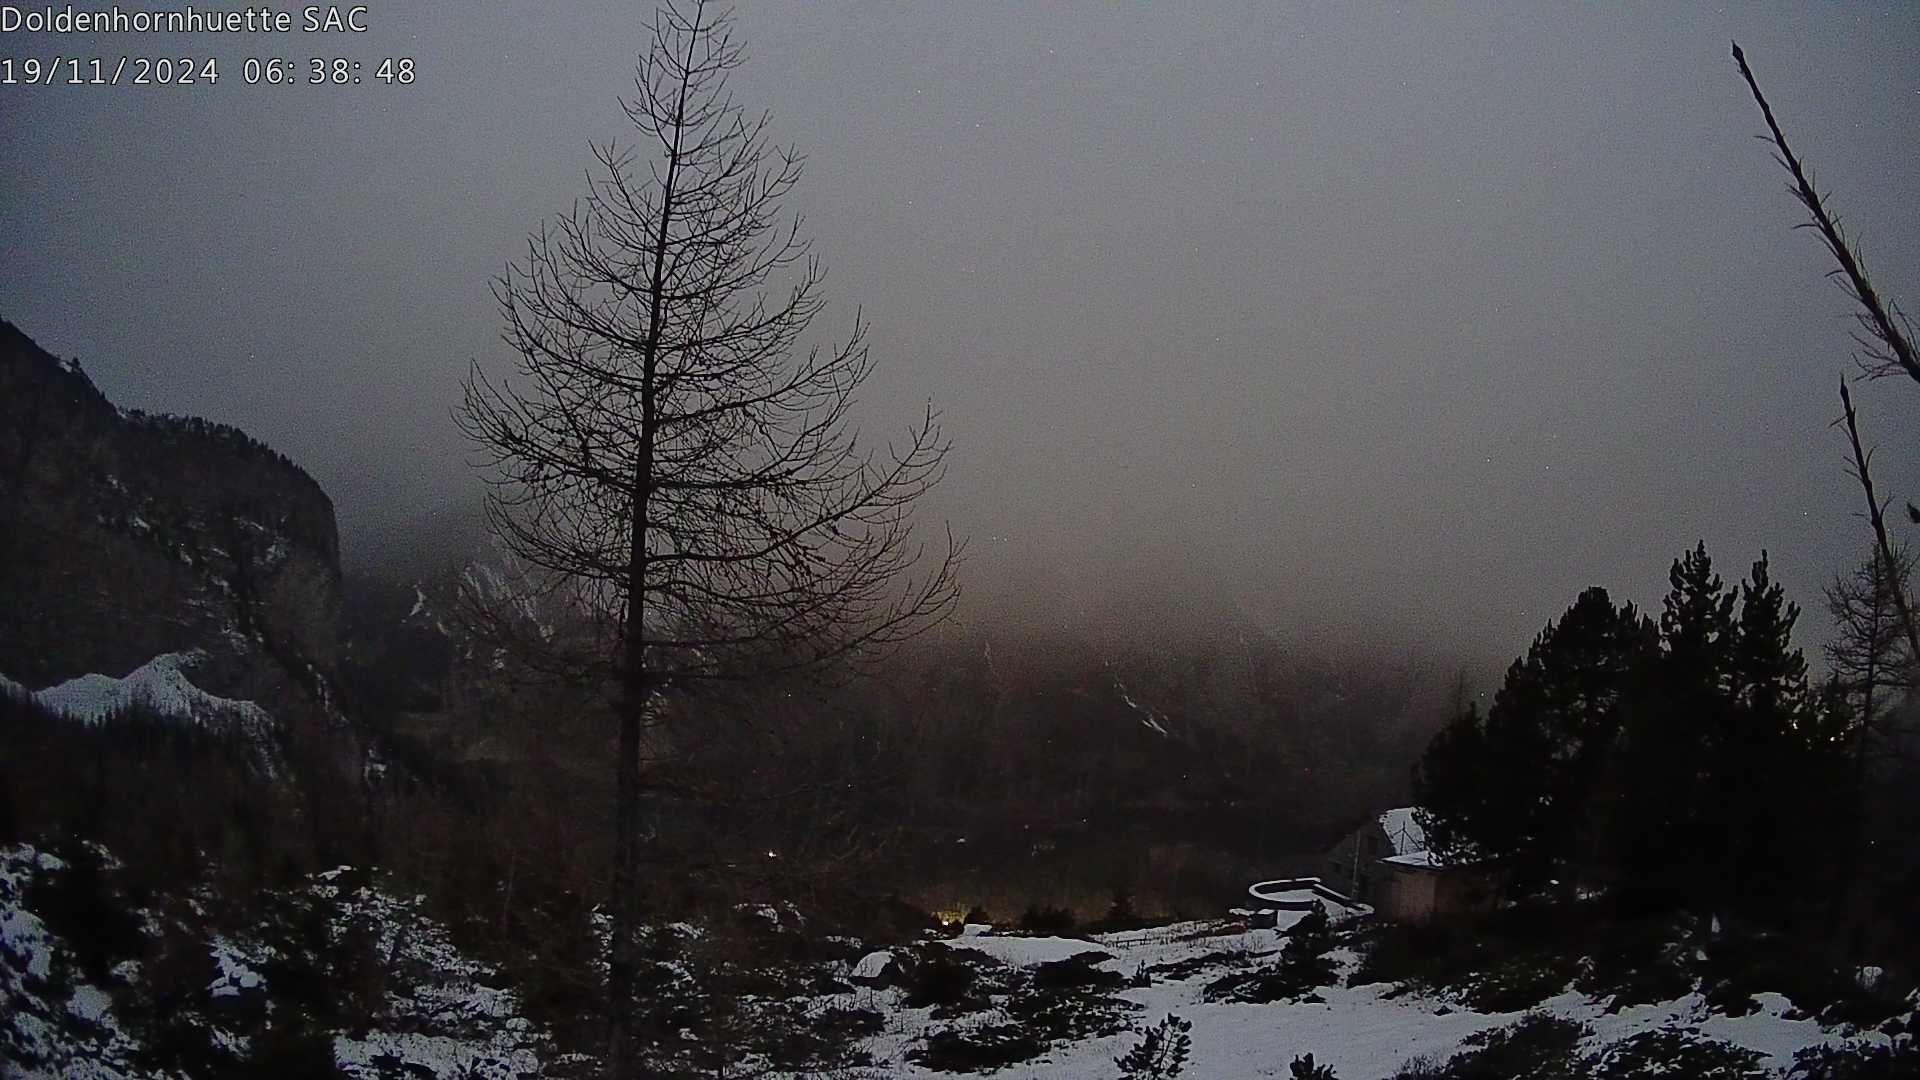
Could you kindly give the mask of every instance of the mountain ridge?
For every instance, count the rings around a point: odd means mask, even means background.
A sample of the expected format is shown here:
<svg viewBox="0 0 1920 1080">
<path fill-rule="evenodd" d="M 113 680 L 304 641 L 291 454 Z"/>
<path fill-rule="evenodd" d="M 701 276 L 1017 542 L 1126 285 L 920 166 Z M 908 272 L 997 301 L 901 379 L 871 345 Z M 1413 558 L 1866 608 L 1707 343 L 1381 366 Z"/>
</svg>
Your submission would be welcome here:
<svg viewBox="0 0 1920 1080">
<path fill-rule="evenodd" d="M 10 613 L 0 628 L 0 672 L 25 685 L 45 686 L 93 673 L 119 677 L 164 654 L 202 651 L 208 658 L 200 673 L 212 693 L 255 700 L 268 707 L 323 702 L 339 659 L 341 577 L 339 543 L 332 501 L 313 478 L 289 459 L 237 428 L 188 417 L 147 414 L 111 403 L 74 361 L 60 361 L 10 322 L 0 319 L 0 609 Z"/>
</svg>

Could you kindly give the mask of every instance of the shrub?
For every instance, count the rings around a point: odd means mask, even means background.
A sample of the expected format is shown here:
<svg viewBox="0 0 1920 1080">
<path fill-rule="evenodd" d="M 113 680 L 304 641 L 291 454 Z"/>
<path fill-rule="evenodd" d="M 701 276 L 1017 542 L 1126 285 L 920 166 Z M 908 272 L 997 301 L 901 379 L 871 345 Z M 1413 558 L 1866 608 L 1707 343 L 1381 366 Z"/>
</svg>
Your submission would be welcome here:
<svg viewBox="0 0 1920 1080">
<path fill-rule="evenodd" d="M 1212 1002 L 1268 1003 L 1286 1001 L 1316 1001 L 1321 1000 L 1315 991 L 1327 982 L 1333 971 L 1332 962 L 1317 959 L 1305 963 L 1282 961 L 1254 971 L 1232 973 L 1210 982 L 1203 990 L 1203 1000 Z"/>
<path fill-rule="evenodd" d="M 318 1080 L 342 1075 L 334 1058 L 332 1037 L 324 1027 L 295 1014 L 278 1017 L 263 1033 L 254 1037 L 253 1047 L 245 1068 L 229 1075 L 281 1078 L 292 1080 Z"/>
<path fill-rule="evenodd" d="M 1479 937 L 1450 924 L 1417 925 L 1413 924 L 1378 923 L 1368 929 L 1362 944 L 1360 961 L 1352 980 L 1355 984 L 1383 982 L 1435 987 L 1448 986 L 1479 965 L 1489 953 L 1482 948 Z"/>
<path fill-rule="evenodd" d="M 1862 1027 L 1874 1026 L 1907 1010 L 1897 999 L 1865 990 L 1850 973 L 1836 970 L 1804 942 L 1781 935 L 1747 935 L 1716 941 L 1709 949 L 1702 977 L 1704 992 L 1710 1006 L 1729 1015 L 1744 1015 L 1757 1007 L 1752 996 L 1766 992 L 1782 993 L 1798 1007 L 1828 1023 L 1847 1023 Z"/>
<path fill-rule="evenodd" d="M 1444 1080 L 1445 1074 L 1444 1067 L 1429 1056 L 1419 1055 L 1402 1063 L 1387 1080 Z"/>
<path fill-rule="evenodd" d="M 1109 933 L 1138 929 L 1154 925 L 1159 921 L 1142 915 L 1138 911 L 1132 894 L 1125 889 L 1116 890 L 1106 913 L 1099 919 L 1086 925 L 1083 930 L 1093 933 Z"/>
<path fill-rule="evenodd" d="M 940 947 L 921 952 L 905 974 L 906 1004 L 910 1007 L 959 1007 L 970 1002 L 978 975 L 975 968 L 955 955 L 952 949 Z"/>
<path fill-rule="evenodd" d="M 1093 966 L 1111 958 L 1111 954 L 1090 950 L 1061 960 L 1046 962 L 1035 966 L 1031 973 L 1031 985 L 1039 990 L 1060 991 L 1085 989 L 1098 990 L 1117 989 L 1126 983 L 1125 977 L 1118 973 Z"/>
<path fill-rule="evenodd" d="M 1774 1074 L 1762 1064 L 1766 1057 L 1757 1052 L 1701 1036 L 1694 1032 L 1669 1027 L 1636 1035 L 1606 1048 L 1589 1058 L 1589 1074 L 1597 1080 L 1650 1080 L 1661 1077 L 1685 1076 L 1694 1080 L 1762 1080 Z"/>
<path fill-rule="evenodd" d="M 1114 997 L 1077 991 L 1040 990 L 1028 985 L 1015 992 L 1005 1004 L 1006 1014 L 1032 1035 L 1045 1041 L 1073 1042 L 1117 1033 L 1129 1027 L 1131 1013 L 1139 1006 Z"/>
<path fill-rule="evenodd" d="M 815 1029 L 824 1035 L 835 1036 L 849 1040 L 878 1034 L 884 1027 L 884 1017 L 879 1011 L 867 1008 L 851 1008 L 829 1007 L 816 1014 L 812 1019 Z"/>
<path fill-rule="evenodd" d="M 1278 960 L 1264 968 L 1253 971 L 1231 973 L 1209 983 L 1203 992 L 1203 1000 L 1260 1003 L 1293 1000 L 1319 1000 L 1314 991 L 1332 980 L 1335 969 L 1333 961 L 1324 954 L 1332 945 L 1330 924 L 1323 908 L 1317 906 L 1291 930 Z"/>
<path fill-rule="evenodd" d="M 1113 1059 L 1125 1080 L 1166 1080 L 1180 1075 L 1191 1050 L 1191 1023 L 1178 1015 L 1170 1014 L 1157 1025 L 1145 1031 L 1141 1039 L 1124 1055 Z"/>
<path fill-rule="evenodd" d="M 1580 972 L 1579 955 L 1593 945 L 1589 926 L 1552 924 L 1536 912 L 1514 910 L 1488 920 L 1433 926 L 1382 925 L 1370 932 L 1353 983 L 1394 982 L 1444 992 L 1479 1012 L 1516 1012 L 1529 1008 L 1564 989 Z"/>
<path fill-rule="evenodd" d="M 111 882 L 111 872 L 96 849 L 86 843 L 66 845 L 60 853 L 66 867 L 34 879 L 27 906 L 37 913 L 51 931 L 66 940 L 86 981 L 104 985 L 109 981 L 111 969 L 120 961 L 144 954 L 147 943 L 140 922 Z"/>
<path fill-rule="evenodd" d="M 1818 1046 L 1799 1051 L 1788 1074 L 1789 1080 L 1890 1080 L 1920 1076 L 1920 1044 L 1907 1037 L 1890 1044 L 1876 1045 Z"/>
<path fill-rule="evenodd" d="M 884 1027 L 881 1015 L 874 1010 L 830 1008 L 809 1014 L 798 1002 L 780 1002 L 728 1016 L 728 1026 L 710 1030 L 716 1041 L 726 1043 L 721 1059 L 709 1061 L 706 1067 L 724 1074 L 740 1054 L 764 1054 L 768 1063 L 783 1072 L 790 1070 L 810 1074 L 833 1070 L 857 1068 L 871 1064 L 871 1057 L 856 1045 L 859 1039 L 878 1033 Z"/>
<path fill-rule="evenodd" d="M 1316 954 L 1325 950 L 1331 942 L 1331 923 L 1324 907 L 1317 903 L 1287 931 L 1286 949 L 1304 951 Z"/>
<path fill-rule="evenodd" d="M 1460 1001 L 1477 1011 L 1495 1013 L 1520 1011 L 1531 1008 L 1565 989 L 1575 972 L 1574 962 L 1570 958 L 1532 955 L 1522 955 L 1465 978 L 1458 990 Z"/>
<path fill-rule="evenodd" d="M 1686 927 L 1668 919 L 1641 919 L 1627 920 L 1597 937 L 1587 962 L 1574 981 L 1579 989 L 1592 997 L 1607 997 L 1610 1013 L 1628 1006 L 1668 1001 L 1685 995 L 1693 990 L 1697 979 L 1687 956 Z"/>
<path fill-rule="evenodd" d="M 1047 1044 L 1011 1024 L 993 1024 L 964 1029 L 946 1028 L 929 1033 L 921 1046 L 909 1052 L 907 1057 L 931 1070 L 955 1072 L 986 1072 L 1028 1060 L 1044 1052 Z"/>
<path fill-rule="evenodd" d="M 147 1027 L 138 1062 L 151 1070 L 189 1076 L 214 1076 L 233 1071 L 233 1055 L 216 1045 L 202 1014 L 209 1004 L 216 1004 L 227 1023 L 243 1027 L 261 1027 L 269 1014 L 266 995 L 260 988 L 212 1003 L 208 988 L 220 974 L 205 929 L 178 920 L 158 919 L 159 934 L 151 943 L 143 969 Z"/>
<path fill-rule="evenodd" d="M 1465 1040 L 1466 1048 L 1438 1067 L 1424 1057 L 1406 1062 L 1394 1075 L 1393 1080 L 1512 1080 L 1521 1076 L 1533 1080 L 1585 1080 L 1576 1046 L 1589 1032 L 1582 1024 L 1541 1014 L 1531 1014 L 1507 1027 L 1478 1033 Z"/>
<path fill-rule="evenodd" d="M 1039 935 L 1063 935 L 1072 933 L 1077 925 L 1073 911 L 1064 907 L 1043 907 L 1036 904 L 1029 907 L 1020 917 L 1019 926 L 1023 932 Z"/>
<path fill-rule="evenodd" d="M 1175 981 L 1187 979 L 1203 971 L 1216 967 L 1237 967 L 1273 953 L 1254 953 L 1244 948 L 1213 950 L 1202 955 L 1165 963 L 1146 965 L 1141 968 L 1139 977 L 1145 980 L 1141 985 L 1149 985 L 1154 977 Z"/>
<path fill-rule="evenodd" d="M 1337 1080 L 1336 1075 L 1330 1066 L 1316 1063 L 1311 1053 L 1297 1057 L 1290 1063 L 1289 1072 L 1290 1080 Z"/>
</svg>

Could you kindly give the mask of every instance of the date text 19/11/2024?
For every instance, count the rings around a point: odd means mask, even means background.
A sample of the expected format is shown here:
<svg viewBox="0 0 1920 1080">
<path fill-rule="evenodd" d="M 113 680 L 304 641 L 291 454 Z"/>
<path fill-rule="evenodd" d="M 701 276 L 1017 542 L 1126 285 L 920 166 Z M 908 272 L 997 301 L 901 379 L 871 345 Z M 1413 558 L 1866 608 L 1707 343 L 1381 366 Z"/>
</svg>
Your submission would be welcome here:
<svg viewBox="0 0 1920 1080">
<path fill-rule="evenodd" d="M 0 85 L 216 85 L 223 78 L 217 58 L 111 57 L 0 58 Z M 242 81 L 249 85 L 360 85 L 366 64 L 345 57 L 321 58 L 307 58 L 303 72 L 298 61 L 280 58 L 247 58 L 242 64 Z M 416 81 L 415 61 L 409 57 L 381 59 L 368 78 L 382 84 L 410 86 Z"/>
</svg>

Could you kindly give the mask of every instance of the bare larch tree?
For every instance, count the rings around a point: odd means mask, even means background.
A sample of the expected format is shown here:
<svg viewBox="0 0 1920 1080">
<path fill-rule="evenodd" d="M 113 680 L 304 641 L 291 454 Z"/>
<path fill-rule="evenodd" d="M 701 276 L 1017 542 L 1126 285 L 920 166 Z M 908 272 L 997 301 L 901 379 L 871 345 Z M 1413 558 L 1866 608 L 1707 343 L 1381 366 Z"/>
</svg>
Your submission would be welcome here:
<svg viewBox="0 0 1920 1080">
<path fill-rule="evenodd" d="M 1920 349 L 1915 348 L 1913 326 L 1897 303 L 1888 302 L 1873 284 L 1857 246 L 1851 242 L 1803 160 L 1792 150 L 1740 47 L 1734 42 L 1731 53 L 1767 124 L 1768 133 L 1760 137 L 1773 145 L 1777 162 L 1791 175 L 1789 190 L 1809 215 L 1800 226 L 1814 231 L 1837 265 L 1829 274 L 1856 305 L 1856 363 L 1866 377 L 1875 379 L 1903 375 L 1920 384 Z M 1896 546 L 1889 535 L 1885 513 L 1892 500 L 1878 496 L 1870 469 L 1873 451 L 1863 446 L 1859 431 L 1858 414 L 1845 378 L 1839 383 L 1843 414 L 1835 426 L 1845 425 L 1850 445 L 1849 471 L 1863 491 L 1867 505 L 1866 515 L 1880 558 L 1887 567 L 1897 566 Z M 1891 592 L 1898 623 L 1908 642 L 1909 655 L 1920 659 L 1920 613 L 1916 613 L 1902 589 Z M 1906 507 L 1913 521 L 1920 524 L 1920 508 L 1909 502 Z"/>
<path fill-rule="evenodd" d="M 808 333 L 821 308 L 822 271 L 782 201 L 800 178 L 802 158 L 770 141 L 766 114 L 747 114 L 727 90 L 728 75 L 744 60 L 728 17 L 703 0 L 670 1 L 657 12 L 624 112 L 639 134 L 640 150 L 595 145 L 586 193 L 569 212 L 537 230 L 494 287 L 517 372 L 496 382 L 475 366 L 458 417 L 490 475 L 490 522 L 514 555 L 548 572 L 602 620 L 599 674 L 613 685 L 618 728 L 609 969 L 609 1075 L 626 1078 L 639 1072 L 633 1033 L 637 867 L 648 827 L 643 814 L 643 753 L 671 711 L 662 702 L 708 679 L 740 680 L 867 655 L 920 631 L 952 610 L 958 550 L 950 531 L 932 553 L 913 536 L 909 509 L 942 475 L 946 449 L 932 408 L 881 455 L 860 443 L 849 412 L 871 365 L 858 314 L 846 340 L 822 347 Z"/>
<path fill-rule="evenodd" d="M 1893 595 L 1898 591 L 1911 597 L 1912 556 L 1905 544 L 1894 548 L 1894 562 L 1889 564 L 1882 556 L 1876 543 L 1864 564 L 1836 575 L 1824 589 L 1827 609 L 1836 629 L 1824 648 L 1829 670 L 1848 696 L 1863 736 L 1855 752 L 1864 757 L 1873 739 L 1885 740 L 1889 734 L 1882 727 L 1897 714 L 1900 695 L 1915 688 L 1913 663 Z"/>
<path fill-rule="evenodd" d="M 1808 213 L 1800 228 L 1816 234 L 1836 264 L 1829 274 L 1853 303 L 1859 328 L 1852 336 L 1860 351 L 1854 358 L 1868 380 L 1901 375 L 1920 383 L 1920 352 L 1912 343 L 1912 325 L 1899 305 L 1886 302 L 1866 272 L 1866 264 L 1812 177 L 1812 172 L 1794 151 L 1767 101 L 1739 43 L 1734 41 L 1734 62 L 1767 123 L 1764 138 L 1774 146 L 1774 158 L 1793 180 L 1787 189 Z M 1860 420 L 1845 378 L 1839 382 L 1840 425 L 1847 427 L 1847 441 L 1853 455 L 1848 468 L 1866 498 L 1866 520 L 1874 532 L 1874 541 L 1887 568 L 1897 564 L 1894 542 L 1887 535 L 1887 505 L 1892 502 L 1875 494 L 1871 463 L 1875 453 L 1860 444 Z M 1920 621 L 1903 590 L 1892 590 L 1891 599 L 1912 656 L 1920 657 Z M 1907 514 L 1920 524 L 1920 507 L 1907 503 Z"/>
<path fill-rule="evenodd" d="M 1878 494 L 1871 469 L 1873 450 L 1863 444 L 1853 395 L 1844 375 L 1838 384 L 1843 413 L 1833 426 L 1845 428 L 1851 453 L 1846 467 L 1863 494 L 1874 550 L 1865 571 L 1837 581 L 1827 595 L 1839 634 L 1829 660 L 1844 689 L 1850 689 L 1855 713 L 1853 784 L 1857 792 L 1865 789 L 1869 751 L 1876 745 L 1898 745 L 1882 718 L 1888 698 L 1913 687 L 1913 664 L 1920 659 L 1920 618 L 1906 584 L 1910 562 L 1905 548 L 1891 538 L 1886 511 L 1893 501 Z M 1741 48 L 1735 42 L 1731 50 L 1742 78 L 1763 115 L 1775 159 L 1790 175 L 1789 191 L 1808 215 L 1800 225 L 1816 234 L 1836 266 L 1828 273 L 1854 304 L 1856 364 L 1866 379 L 1904 376 L 1920 384 L 1920 350 L 1915 349 L 1913 327 L 1898 304 L 1885 298 L 1871 280 L 1858 246 L 1851 241 L 1804 160 L 1792 149 Z M 1849 924 L 1841 915 L 1866 876 L 1869 828 L 1880 828 L 1860 813 L 1844 840 L 1828 921 L 1836 954 L 1844 947 L 1843 929 Z M 1906 508 L 1913 521 L 1920 524 L 1920 507 L 1909 501 Z M 1860 809 L 1869 811 L 1882 799 L 1861 798 Z"/>
</svg>

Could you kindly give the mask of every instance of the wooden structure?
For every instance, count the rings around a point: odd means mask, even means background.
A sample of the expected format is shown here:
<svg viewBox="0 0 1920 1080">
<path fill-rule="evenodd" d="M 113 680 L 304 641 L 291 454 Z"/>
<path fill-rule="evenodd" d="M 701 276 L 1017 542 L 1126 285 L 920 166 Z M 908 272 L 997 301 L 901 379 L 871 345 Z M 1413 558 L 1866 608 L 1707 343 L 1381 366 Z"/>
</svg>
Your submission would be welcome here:
<svg viewBox="0 0 1920 1080">
<path fill-rule="evenodd" d="M 1434 863 L 1412 806 L 1383 811 L 1354 831 L 1327 853 L 1325 877 L 1329 884 L 1368 905 L 1381 917 L 1396 922 L 1423 923 L 1450 916 L 1492 910 L 1498 896 L 1499 877 L 1488 868 L 1474 865 L 1444 866 Z"/>
</svg>

